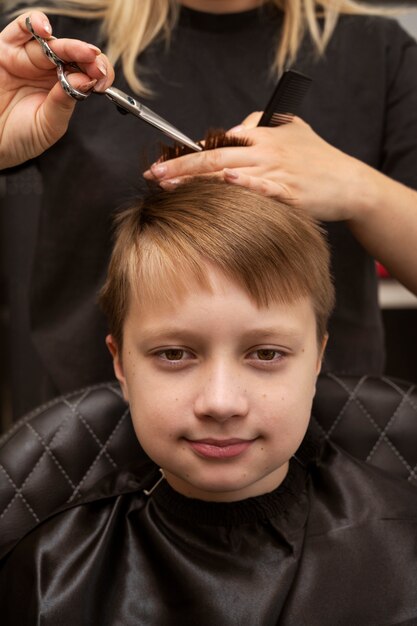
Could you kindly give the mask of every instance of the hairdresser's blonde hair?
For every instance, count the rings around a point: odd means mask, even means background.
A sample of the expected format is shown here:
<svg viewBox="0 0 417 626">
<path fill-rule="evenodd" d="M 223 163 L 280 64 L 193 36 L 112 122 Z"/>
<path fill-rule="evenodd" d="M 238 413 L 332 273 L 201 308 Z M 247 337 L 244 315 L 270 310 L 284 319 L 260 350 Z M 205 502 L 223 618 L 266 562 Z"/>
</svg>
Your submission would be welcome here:
<svg viewBox="0 0 417 626">
<path fill-rule="evenodd" d="M 47 6 L 39 6 L 39 0 L 29 0 L 29 3 L 49 13 L 101 20 L 103 34 L 107 43 L 106 52 L 113 64 L 120 59 L 126 79 L 133 90 L 140 94 L 149 94 L 149 90 L 135 72 L 136 59 L 158 35 L 163 34 L 167 41 L 178 14 L 178 3 L 174 0 L 64 0 L 57 2 L 55 7 Z M 282 35 L 276 54 L 273 68 L 278 75 L 286 65 L 295 60 L 304 32 L 308 31 L 319 54 L 324 51 L 330 39 L 340 14 L 390 14 L 394 12 L 379 8 L 367 6 L 354 0 L 268 0 L 284 12 L 284 19 Z M 322 28 L 318 22 L 319 18 L 324 19 Z"/>
<path fill-rule="evenodd" d="M 191 289 L 195 283 L 210 290 L 208 274 L 210 266 L 214 266 L 242 288 L 258 306 L 268 306 L 271 302 L 292 303 L 303 297 L 310 298 L 316 317 L 318 342 L 321 343 L 326 332 L 327 322 L 334 303 L 334 292 L 329 270 L 330 258 L 328 247 L 319 228 L 306 213 L 248 189 L 231 185 L 213 178 L 195 178 L 171 191 L 155 190 L 135 203 L 117 218 L 116 238 L 106 281 L 100 296 L 101 305 L 108 318 L 111 333 L 120 348 L 123 340 L 123 327 L 132 298 L 140 304 L 159 305 L 163 300 L 173 301 Z"/>
</svg>

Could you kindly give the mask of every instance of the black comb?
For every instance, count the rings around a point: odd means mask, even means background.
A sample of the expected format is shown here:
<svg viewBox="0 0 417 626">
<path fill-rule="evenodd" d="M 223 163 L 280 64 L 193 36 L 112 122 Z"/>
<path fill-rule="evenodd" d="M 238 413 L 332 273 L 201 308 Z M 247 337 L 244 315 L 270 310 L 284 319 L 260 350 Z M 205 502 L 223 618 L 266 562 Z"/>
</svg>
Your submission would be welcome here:
<svg viewBox="0 0 417 626">
<path fill-rule="evenodd" d="M 291 122 L 293 118 L 297 113 L 302 102 L 310 87 L 312 80 L 311 78 L 299 72 L 292 70 L 286 70 L 278 82 L 277 86 L 270 99 L 257 126 L 267 126 L 271 127 L 278 126 Z"/>
</svg>

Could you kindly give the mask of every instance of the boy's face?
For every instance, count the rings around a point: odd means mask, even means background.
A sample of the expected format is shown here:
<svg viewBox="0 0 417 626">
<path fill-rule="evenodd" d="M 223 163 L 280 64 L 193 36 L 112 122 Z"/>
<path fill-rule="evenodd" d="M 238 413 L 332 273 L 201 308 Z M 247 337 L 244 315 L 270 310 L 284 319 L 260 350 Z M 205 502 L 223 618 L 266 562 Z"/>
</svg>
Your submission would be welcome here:
<svg viewBox="0 0 417 626">
<path fill-rule="evenodd" d="M 144 450 L 164 471 L 170 485 L 184 495 L 205 500 L 235 501 L 269 492 L 281 483 L 287 472 L 289 459 L 297 449 L 307 429 L 322 353 L 317 344 L 315 315 L 308 298 L 287 305 L 277 304 L 259 308 L 242 289 L 215 269 L 211 268 L 212 293 L 192 283 L 186 295 L 169 304 L 163 301 L 154 306 L 132 303 L 125 322 L 123 349 L 121 355 L 110 336 L 107 341 L 114 357 L 115 370 L 130 406 L 135 431 Z"/>
</svg>

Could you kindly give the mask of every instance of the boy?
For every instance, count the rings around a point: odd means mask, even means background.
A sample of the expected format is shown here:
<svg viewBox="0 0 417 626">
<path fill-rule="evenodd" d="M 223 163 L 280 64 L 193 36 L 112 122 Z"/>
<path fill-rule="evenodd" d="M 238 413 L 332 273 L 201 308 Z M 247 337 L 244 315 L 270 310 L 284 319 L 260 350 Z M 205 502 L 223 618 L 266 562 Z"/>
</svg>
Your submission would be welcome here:
<svg viewBox="0 0 417 626">
<path fill-rule="evenodd" d="M 1 593 L 0 612 L 10 624 L 115 625 L 307 625 L 312 626 L 417 624 L 416 502 L 414 489 L 354 460 L 330 445 L 321 450 L 308 428 L 311 406 L 326 340 L 326 323 L 333 305 L 328 249 L 318 229 L 305 214 L 245 189 L 210 180 L 194 180 L 170 192 L 157 191 L 119 217 L 117 238 L 101 299 L 112 330 L 106 341 L 114 358 L 115 371 L 130 407 L 134 427 L 144 452 L 143 473 L 152 480 L 146 493 L 129 484 L 120 484 L 115 492 L 103 489 L 73 507 L 50 518 L 20 542 L 0 570 Z M 10 590 L 21 584 L 26 602 L 12 603 Z M 158 467 L 162 473 L 160 481 L 153 478 Z"/>
</svg>

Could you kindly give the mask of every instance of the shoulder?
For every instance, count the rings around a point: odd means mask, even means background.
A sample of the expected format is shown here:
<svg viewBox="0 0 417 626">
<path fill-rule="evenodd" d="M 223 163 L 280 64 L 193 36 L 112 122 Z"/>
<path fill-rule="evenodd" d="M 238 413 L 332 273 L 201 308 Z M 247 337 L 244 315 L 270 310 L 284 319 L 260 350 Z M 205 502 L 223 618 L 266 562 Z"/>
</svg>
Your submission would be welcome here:
<svg viewBox="0 0 417 626">
<path fill-rule="evenodd" d="M 123 528 L 124 521 L 131 511 L 135 511 L 135 516 L 146 507 L 148 501 L 147 490 L 152 489 L 159 477 L 158 468 L 151 462 L 140 475 L 129 472 L 123 472 L 103 478 L 91 489 L 80 497 L 72 504 L 65 505 L 46 516 L 21 537 L 10 543 L 1 555 L 0 566 L 0 588 L 10 572 L 27 570 L 33 576 L 44 556 L 49 554 L 55 559 L 59 555 L 65 555 L 69 558 L 74 550 L 85 550 L 87 546 L 93 546 L 104 537 L 107 542 L 116 541 L 115 525 L 120 524 Z"/>
<path fill-rule="evenodd" d="M 417 42 L 411 35 L 404 30 L 397 20 L 391 18 L 371 16 L 359 16 L 345 15 L 340 17 L 329 45 L 337 48 L 341 47 L 344 53 L 356 56 L 363 54 L 374 54 L 379 58 L 384 57 L 389 62 L 398 64 L 406 51 L 410 50 L 417 50 Z"/>
<path fill-rule="evenodd" d="M 138 454 L 137 460 L 128 466 L 114 468 L 102 477 L 93 481 L 71 498 L 58 497 L 52 502 L 47 490 L 62 490 L 62 484 L 56 478 L 49 481 L 47 477 L 44 478 L 44 491 L 37 496 L 35 517 L 28 524 L 26 515 L 13 509 L 0 525 L 3 534 L 0 543 L 0 563 L 7 562 L 9 555 L 20 555 L 25 559 L 35 546 L 41 550 L 44 542 L 49 540 L 51 535 L 56 535 L 65 546 L 75 531 L 75 535 L 84 527 L 86 534 L 94 527 L 98 528 L 101 521 L 105 528 L 108 519 L 121 514 L 133 500 L 136 508 L 141 509 L 147 501 L 146 490 L 151 489 L 159 477 L 158 467 L 144 454 Z M 78 520 L 90 520 L 83 526 Z M 27 545 L 31 546 L 30 551 L 25 550 Z"/>
<path fill-rule="evenodd" d="M 311 501 L 311 528 L 313 532 L 327 532 L 329 528 L 342 527 L 349 525 L 365 524 L 384 519 L 410 521 L 413 525 L 417 523 L 417 485 L 412 484 L 403 479 L 392 476 L 384 471 L 367 463 L 354 458 L 333 444 L 326 443 L 317 465 L 311 471 L 310 493 Z"/>
<path fill-rule="evenodd" d="M 412 36 L 402 27 L 397 19 L 389 17 L 364 15 L 340 15 L 335 31 L 337 33 L 345 32 L 359 37 L 364 36 L 370 37 L 377 41 L 388 41 L 393 39 L 399 41 L 415 42 Z"/>
<path fill-rule="evenodd" d="M 82 615 L 87 601 L 92 607 L 93 612 L 98 612 L 103 600 L 103 589 L 108 589 L 108 584 L 103 584 L 101 576 L 112 569 L 112 585 L 117 586 L 116 570 L 122 570 L 122 577 L 125 572 L 120 554 L 130 546 L 125 545 L 130 536 L 124 532 L 130 514 L 135 520 L 135 529 L 138 525 L 138 515 L 145 507 L 147 499 L 143 492 L 129 492 L 100 499 L 86 501 L 51 516 L 21 539 L 10 553 L 0 561 L 0 611 L 5 624 L 35 624 L 41 615 L 43 624 L 78 624 L 85 623 L 77 612 L 79 606 Z M 102 623 L 92 618 L 91 623 Z"/>
<path fill-rule="evenodd" d="M 309 489 L 310 511 L 306 526 L 299 572 L 287 609 L 291 617 L 291 624 L 301 624 L 308 608 L 310 625 L 333 624 L 405 624 L 407 619 L 417 616 L 417 593 L 415 585 L 409 583 L 417 577 L 417 548 L 415 539 L 417 527 L 417 488 L 351 457 L 332 445 L 326 445 L 319 462 L 311 468 Z M 310 602 L 317 597 L 324 598 L 323 602 Z"/>
</svg>

